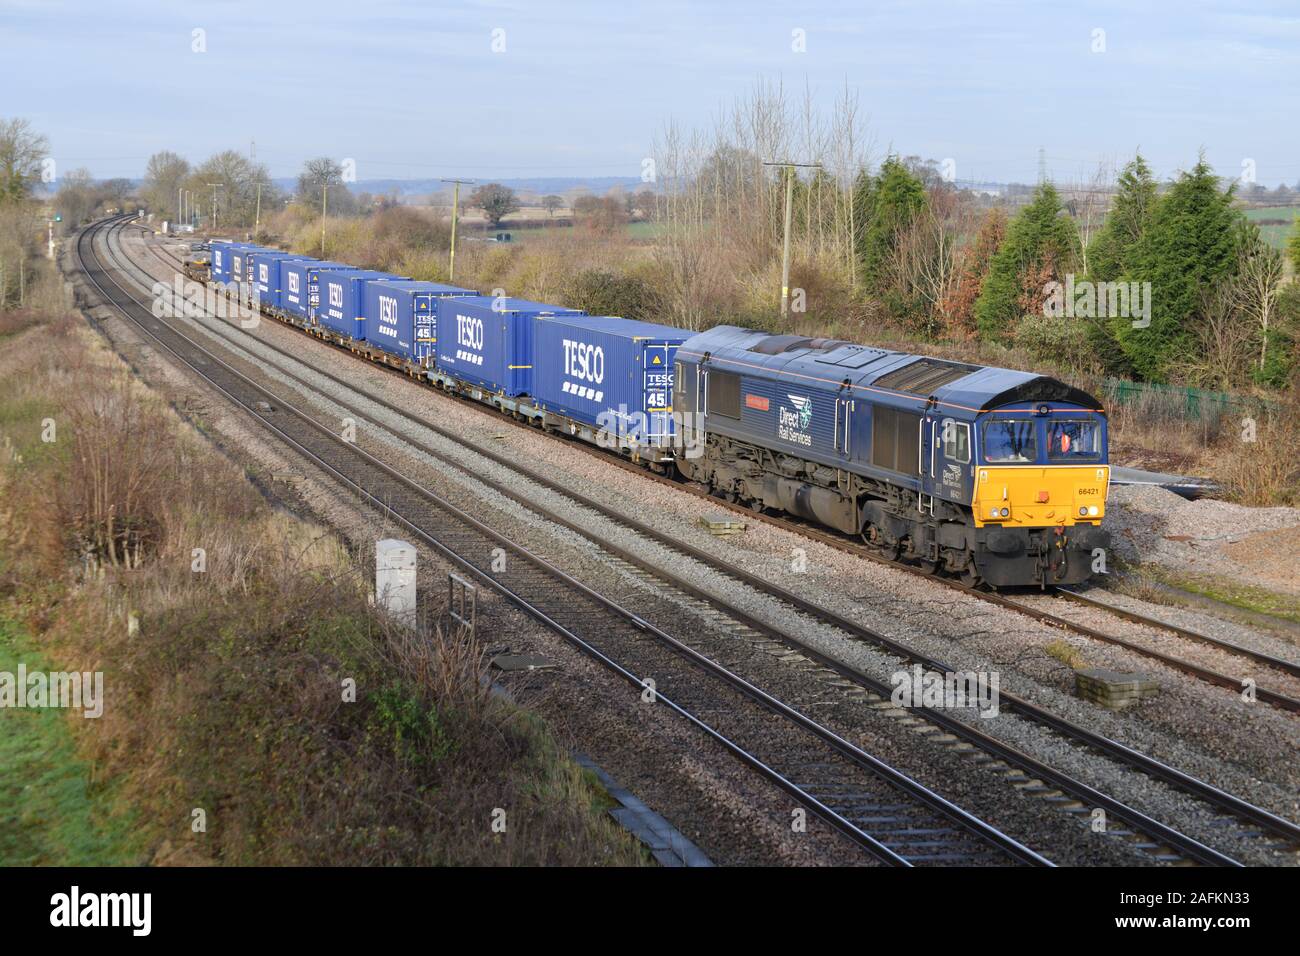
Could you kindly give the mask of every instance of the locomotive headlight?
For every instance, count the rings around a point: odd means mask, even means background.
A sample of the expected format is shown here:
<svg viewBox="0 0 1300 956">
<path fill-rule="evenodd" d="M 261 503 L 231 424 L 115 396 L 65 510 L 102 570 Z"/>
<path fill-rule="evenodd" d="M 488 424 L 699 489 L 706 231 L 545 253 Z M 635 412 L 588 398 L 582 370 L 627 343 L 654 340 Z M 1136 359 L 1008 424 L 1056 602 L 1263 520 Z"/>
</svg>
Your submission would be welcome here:
<svg viewBox="0 0 1300 956">
<path fill-rule="evenodd" d="M 1085 506 L 1081 506 L 1078 513 L 1082 516 L 1087 516 L 1088 512 L 1088 508 Z"/>
<path fill-rule="evenodd" d="M 1091 516 L 1095 516 L 1099 515 L 1099 507 L 1094 505 L 1088 508 L 1088 514 Z"/>
<path fill-rule="evenodd" d="M 999 510 L 996 506 L 990 509 L 990 517 L 995 518 L 999 517 Z"/>
<path fill-rule="evenodd" d="M 1005 507 L 1001 509 L 1001 517 L 1009 517 L 1009 509 Z"/>
</svg>

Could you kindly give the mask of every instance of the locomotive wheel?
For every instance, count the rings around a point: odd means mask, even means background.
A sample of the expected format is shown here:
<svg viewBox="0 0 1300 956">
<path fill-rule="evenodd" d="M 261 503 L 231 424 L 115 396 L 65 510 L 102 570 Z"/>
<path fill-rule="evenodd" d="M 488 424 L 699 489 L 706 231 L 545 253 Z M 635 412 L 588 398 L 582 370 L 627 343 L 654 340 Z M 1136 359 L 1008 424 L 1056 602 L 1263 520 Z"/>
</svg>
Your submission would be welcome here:
<svg viewBox="0 0 1300 956">
<path fill-rule="evenodd" d="M 881 541 L 877 530 L 874 526 L 869 526 L 859 533 L 862 541 L 869 547 L 876 551 L 882 556 L 892 561 L 896 561 L 901 553 L 901 545 L 898 541 L 888 544 Z"/>
</svg>

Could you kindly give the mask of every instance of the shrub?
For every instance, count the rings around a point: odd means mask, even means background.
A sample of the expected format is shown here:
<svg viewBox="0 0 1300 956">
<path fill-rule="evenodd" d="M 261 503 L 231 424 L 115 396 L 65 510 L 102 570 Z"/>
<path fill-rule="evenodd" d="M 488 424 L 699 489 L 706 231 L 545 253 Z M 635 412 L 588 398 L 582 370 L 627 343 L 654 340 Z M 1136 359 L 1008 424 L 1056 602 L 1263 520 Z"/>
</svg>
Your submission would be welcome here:
<svg viewBox="0 0 1300 956">
<path fill-rule="evenodd" d="M 652 291 L 646 283 L 637 277 L 617 274 L 600 270 L 584 270 L 573 277 L 564 289 L 564 305 L 585 310 L 594 315 L 608 315 L 637 320 L 649 320 L 655 312 L 655 303 Z"/>
</svg>

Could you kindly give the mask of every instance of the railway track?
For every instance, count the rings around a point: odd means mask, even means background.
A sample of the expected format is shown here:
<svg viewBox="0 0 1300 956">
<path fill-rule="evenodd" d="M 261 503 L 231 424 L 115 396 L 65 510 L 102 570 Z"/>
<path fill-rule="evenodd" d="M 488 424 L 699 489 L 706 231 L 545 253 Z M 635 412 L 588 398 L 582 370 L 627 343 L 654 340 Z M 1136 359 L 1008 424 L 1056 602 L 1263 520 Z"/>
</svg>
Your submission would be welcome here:
<svg viewBox="0 0 1300 956">
<path fill-rule="evenodd" d="M 1144 626 L 1167 631 L 1185 639 L 1220 649 L 1278 671 L 1295 676 L 1300 676 L 1300 663 L 1288 660 L 1206 634 L 1165 620 L 1124 609 L 1072 589 L 1056 588 L 1052 593 L 1061 599 L 1090 608 L 1103 610 L 1107 613 Z M 1295 701 L 1288 698 L 1282 698 L 1287 702 L 1278 704 L 1289 710 L 1296 710 Z"/>
<path fill-rule="evenodd" d="M 676 555 L 725 575 L 853 639 L 872 644 L 928 669 L 948 673 L 952 668 L 703 551 L 606 506 L 488 448 L 469 442 L 432 422 L 412 418 L 404 410 L 356 385 L 313 367 L 311 373 L 339 386 L 329 392 L 328 401 L 344 408 L 360 420 L 373 421 L 373 413 L 342 398 L 347 392 L 475 453 L 490 462 L 672 550 Z M 1100 807 L 1129 828 L 1134 840 L 1161 859 L 1223 864 L 1232 860 L 1077 780 L 1059 772 L 981 732 L 944 711 L 929 708 L 921 715 L 962 747 L 974 747 L 987 758 L 1002 761 L 1024 780 L 1024 788 L 1062 802 L 1074 813 Z M 1118 743 L 1063 720 L 1031 703 L 1003 692 L 1003 706 L 1081 746 L 1092 749 L 1194 796 L 1284 849 L 1300 844 L 1300 827 Z M 776 641 L 814 662 L 835 680 L 846 681 L 866 692 L 877 706 L 889 698 L 891 687 L 822 653 L 762 619 L 716 598 L 663 566 L 605 542 L 596 541 L 618 559 L 717 609 L 769 640 Z M 590 528 L 541 505 L 536 494 L 520 488 L 518 482 L 490 481 L 477 469 L 403 433 L 399 440 L 553 522 L 591 539 Z M 290 367 L 302 367 L 297 357 L 259 338 L 258 344 L 283 359 L 276 371 L 313 393 L 321 388 L 308 382 Z"/>
<path fill-rule="evenodd" d="M 495 531 L 464 510 L 424 488 L 242 372 L 162 318 L 117 280 L 94 247 L 96 238 L 103 236 L 107 258 L 113 258 L 112 245 L 126 218 L 89 226 L 77 239 L 76 254 L 80 267 L 107 305 L 135 325 L 148 340 L 200 376 L 284 443 L 461 570 L 564 638 L 569 643 L 674 713 L 879 861 L 893 865 L 1052 865 L 1045 857 L 907 776 L 638 614 L 595 591 L 553 563 Z M 494 548 L 510 554 L 508 578 L 491 570 Z M 653 673 L 653 689 L 644 681 Z"/>
</svg>

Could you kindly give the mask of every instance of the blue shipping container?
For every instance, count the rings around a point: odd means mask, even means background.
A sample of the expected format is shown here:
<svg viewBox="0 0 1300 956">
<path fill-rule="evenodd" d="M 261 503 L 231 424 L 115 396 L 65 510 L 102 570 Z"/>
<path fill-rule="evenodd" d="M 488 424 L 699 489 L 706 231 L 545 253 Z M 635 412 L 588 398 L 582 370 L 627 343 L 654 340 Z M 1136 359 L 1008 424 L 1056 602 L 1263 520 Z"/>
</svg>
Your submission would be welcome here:
<svg viewBox="0 0 1300 956">
<path fill-rule="evenodd" d="M 583 315 L 581 311 L 519 299 L 474 296 L 439 299 L 437 307 L 437 365 L 440 370 L 459 380 L 483 386 L 510 396 L 530 393 L 532 365 L 532 335 L 534 319 L 541 315 Z"/>
<path fill-rule="evenodd" d="M 478 295 L 476 291 L 432 282 L 374 280 L 365 283 L 363 306 L 366 339 L 368 343 L 426 367 L 433 365 L 436 357 L 436 303 L 438 299 L 451 296 L 465 297 Z"/>
<path fill-rule="evenodd" d="M 332 331 L 358 341 L 366 341 L 366 323 L 363 294 L 366 283 L 379 280 L 400 281 L 404 278 L 388 273 L 349 267 L 331 270 L 321 270 L 318 281 L 320 302 L 316 311 L 316 323 Z"/>
<path fill-rule="evenodd" d="M 256 250 L 248 256 L 251 290 L 258 298 L 260 306 L 281 309 L 281 284 L 280 265 L 282 261 L 302 258 L 299 256 L 284 252 Z"/>
<path fill-rule="evenodd" d="M 285 313 L 305 319 L 313 318 L 319 302 L 319 273 L 324 270 L 349 269 L 353 267 L 343 263 L 303 257 L 298 259 L 282 261 L 280 268 L 282 290 L 280 307 Z"/>
<path fill-rule="evenodd" d="M 253 244 L 240 244 L 228 251 L 228 264 L 229 280 L 244 286 L 251 281 L 251 265 L 249 260 L 252 253 L 260 251 L 265 252 L 273 251 Z"/>
<path fill-rule="evenodd" d="M 672 413 L 673 375 L 676 351 L 693 333 L 666 326 L 611 317 L 540 316 L 535 319 L 533 333 L 533 397 L 540 406 L 617 435 L 623 445 L 650 444 L 668 446 L 674 433 Z"/>
<path fill-rule="evenodd" d="M 225 283 L 238 278 L 238 269 L 233 264 L 233 256 L 239 250 L 250 248 L 256 248 L 247 243 L 241 243 L 222 241 L 213 241 L 210 245 L 210 277 L 212 281 Z"/>
</svg>

